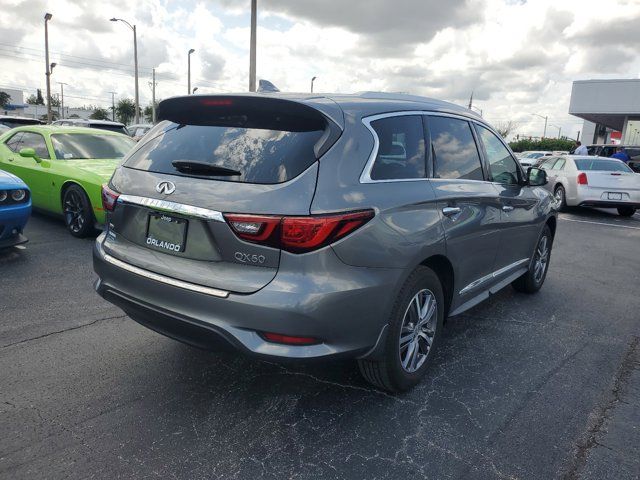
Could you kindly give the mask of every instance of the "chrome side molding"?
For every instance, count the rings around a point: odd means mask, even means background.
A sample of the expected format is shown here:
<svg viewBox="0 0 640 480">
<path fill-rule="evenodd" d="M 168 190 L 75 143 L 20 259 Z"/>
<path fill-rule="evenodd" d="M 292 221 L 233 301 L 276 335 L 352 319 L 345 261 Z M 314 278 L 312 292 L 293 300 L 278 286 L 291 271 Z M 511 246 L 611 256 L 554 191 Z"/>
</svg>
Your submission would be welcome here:
<svg viewBox="0 0 640 480">
<path fill-rule="evenodd" d="M 479 286 L 488 281 L 512 270 L 523 264 L 529 262 L 530 258 L 524 258 L 511 264 L 501 268 L 472 282 L 461 290 L 458 294 L 463 295 L 474 289 Z"/>
<path fill-rule="evenodd" d="M 187 216 L 220 222 L 225 222 L 222 212 L 218 211 L 174 202 L 170 201 L 132 195 L 123 194 L 118 197 L 117 203 L 132 204 L 142 206 L 165 212 L 181 214 Z"/>
</svg>

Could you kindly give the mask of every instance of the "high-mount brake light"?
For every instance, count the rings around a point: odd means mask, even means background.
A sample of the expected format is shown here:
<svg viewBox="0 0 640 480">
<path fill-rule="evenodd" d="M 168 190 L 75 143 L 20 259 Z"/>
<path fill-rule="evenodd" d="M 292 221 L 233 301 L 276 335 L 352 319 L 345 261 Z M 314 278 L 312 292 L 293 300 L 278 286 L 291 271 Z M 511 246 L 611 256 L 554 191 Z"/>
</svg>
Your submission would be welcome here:
<svg viewBox="0 0 640 480">
<path fill-rule="evenodd" d="M 118 193 L 110 189 L 107 185 L 103 185 L 101 191 L 102 203 L 105 210 L 110 212 L 114 211 L 119 195 Z"/>
<path fill-rule="evenodd" d="M 588 185 L 588 180 L 587 175 L 585 172 L 581 172 L 577 177 L 577 184 L 580 185 Z"/>
<path fill-rule="evenodd" d="M 374 210 L 363 210 L 361 211 L 327 215 L 291 216 L 250 215 L 246 214 L 225 214 L 225 218 L 236 235 L 243 240 L 282 249 L 294 253 L 304 253 L 318 249 L 335 242 L 351 233 L 365 224 L 374 217 Z"/>
<path fill-rule="evenodd" d="M 234 102 L 230 99 L 226 99 L 222 98 L 218 99 L 212 98 L 206 98 L 201 100 L 201 104 L 205 106 L 231 106 Z"/>
</svg>

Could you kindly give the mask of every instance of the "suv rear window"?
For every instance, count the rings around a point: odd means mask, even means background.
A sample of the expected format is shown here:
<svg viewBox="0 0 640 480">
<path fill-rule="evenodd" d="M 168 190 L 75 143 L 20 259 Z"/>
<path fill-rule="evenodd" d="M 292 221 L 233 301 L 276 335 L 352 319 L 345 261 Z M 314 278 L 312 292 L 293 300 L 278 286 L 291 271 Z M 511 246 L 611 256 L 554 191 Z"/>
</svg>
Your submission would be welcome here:
<svg viewBox="0 0 640 480">
<path fill-rule="evenodd" d="M 314 146 L 323 135 L 323 130 L 290 131 L 261 128 L 248 128 L 233 126 L 199 125 L 180 125 L 166 120 L 159 128 L 155 128 L 147 136 L 142 146 L 134 152 L 125 163 L 126 167 L 153 172 L 186 176 L 200 176 L 202 175 L 180 173 L 171 162 L 184 161 L 202 162 L 227 169 L 239 171 L 240 175 L 227 176 L 207 175 L 201 177 L 219 180 L 263 184 L 281 183 L 296 177 L 315 162 Z"/>
<path fill-rule="evenodd" d="M 575 162 L 577 169 L 581 171 L 613 171 L 630 172 L 631 170 L 623 162 L 616 160 L 592 159 L 576 159 Z"/>
</svg>

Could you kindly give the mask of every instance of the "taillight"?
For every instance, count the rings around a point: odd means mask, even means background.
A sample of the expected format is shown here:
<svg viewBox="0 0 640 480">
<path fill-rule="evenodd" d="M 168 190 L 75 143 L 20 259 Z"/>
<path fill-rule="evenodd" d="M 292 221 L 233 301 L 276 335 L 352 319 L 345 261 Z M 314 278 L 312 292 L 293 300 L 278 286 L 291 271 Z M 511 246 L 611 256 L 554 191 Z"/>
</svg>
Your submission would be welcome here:
<svg viewBox="0 0 640 480">
<path fill-rule="evenodd" d="M 588 181 L 586 172 L 582 172 L 578 175 L 577 180 L 577 184 L 582 185 L 588 185 Z"/>
<path fill-rule="evenodd" d="M 119 194 L 112 190 L 106 185 L 103 185 L 101 193 L 103 208 L 107 211 L 112 212 L 115 208 L 116 204 Z"/>
<path fill-rule="evenodd" d="M 360 211 L 341 214 L 330 215 L 283 217 L 278 216 L 235 214 L 226 214 L 225 218 L 237 236 L 244 240 L 278 248 L 294 253 L 303 253 L 319 249 L 336 241 L 348 235 L 369 221 L 375 215 L 373 210 Z"/>
<path fill-rule="evenodd" d="M 264 339 L 270 342 L 291 345 L 296 345 L 300 346 L 307 345 L 311 345 L 320 343 L 320 340 L 312 337 L 303 337 L 286 335 L 268 332 L 263 332 L 262 335 Z"/>
</svg>

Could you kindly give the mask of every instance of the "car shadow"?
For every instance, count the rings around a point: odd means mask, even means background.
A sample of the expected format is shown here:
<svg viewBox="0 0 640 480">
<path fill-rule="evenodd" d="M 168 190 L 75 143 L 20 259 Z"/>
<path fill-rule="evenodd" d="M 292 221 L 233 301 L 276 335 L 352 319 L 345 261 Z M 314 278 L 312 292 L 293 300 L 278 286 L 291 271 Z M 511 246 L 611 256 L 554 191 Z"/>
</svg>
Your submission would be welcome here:
<svg viewBox="0 0 640 480">
<path fill-rule="evenodd" d="M 569 215 L 573 217 L 585 220 L 600 221 L 604 219 L 623 223 L 630 222 L 635 225 L 635 224 L 640 223 L 640 211 L 635 214 L 631 217 L 624 217 L 619 215 L 616 209 L 581 207 L 568 207 L 566 211 L 562 212 L 561 215 Z"/>
</svg>

